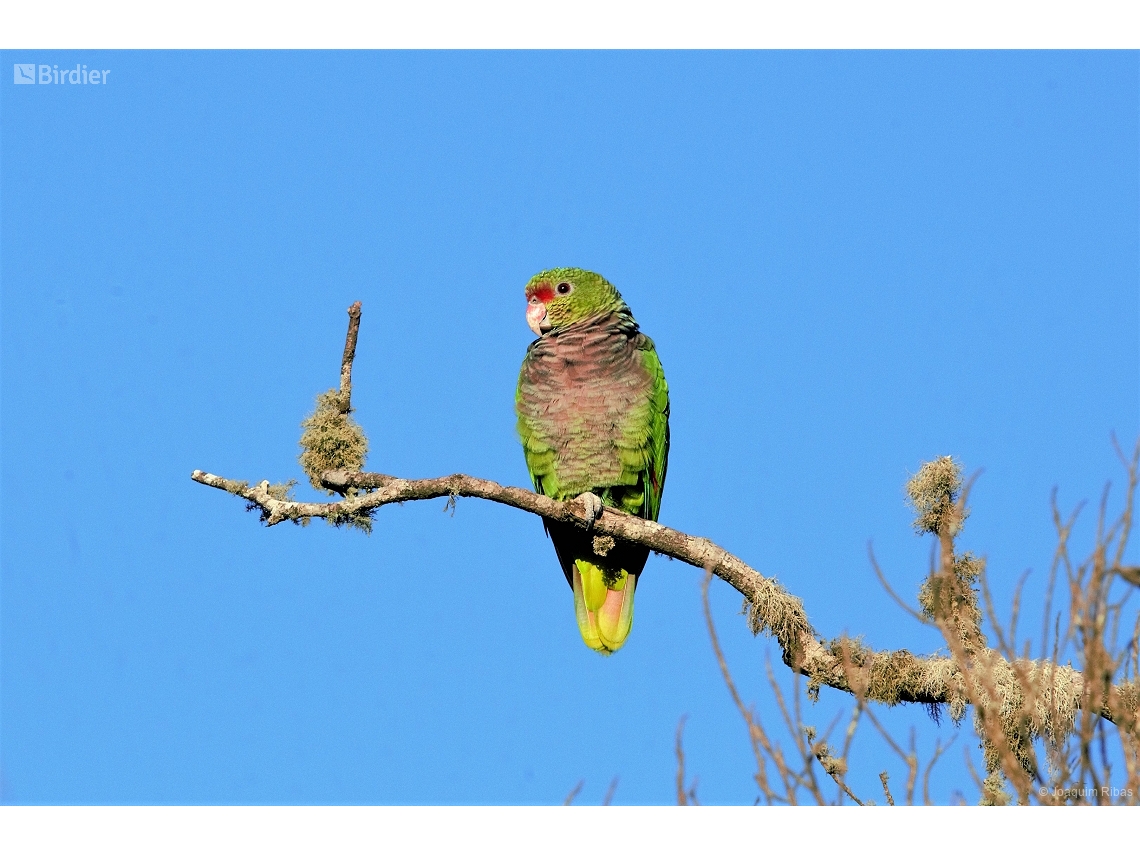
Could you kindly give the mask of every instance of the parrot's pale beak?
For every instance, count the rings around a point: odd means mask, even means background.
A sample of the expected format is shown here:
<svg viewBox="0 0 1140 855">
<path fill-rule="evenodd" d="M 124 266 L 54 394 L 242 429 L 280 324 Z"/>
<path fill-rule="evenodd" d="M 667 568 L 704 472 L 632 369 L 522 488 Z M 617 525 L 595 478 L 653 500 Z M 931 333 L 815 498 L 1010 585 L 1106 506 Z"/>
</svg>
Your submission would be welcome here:
<svg viewBox="0 0 1140 855">
<path fill-rule="evenodd" d="M 547 313 L 545 305 L 539 301 L 528 304 L 526 315 L 528 325 L 536 336 L 540 336 L 545 332 L 550 330 L 552 326 L 547 319 Z"/>
</svg>

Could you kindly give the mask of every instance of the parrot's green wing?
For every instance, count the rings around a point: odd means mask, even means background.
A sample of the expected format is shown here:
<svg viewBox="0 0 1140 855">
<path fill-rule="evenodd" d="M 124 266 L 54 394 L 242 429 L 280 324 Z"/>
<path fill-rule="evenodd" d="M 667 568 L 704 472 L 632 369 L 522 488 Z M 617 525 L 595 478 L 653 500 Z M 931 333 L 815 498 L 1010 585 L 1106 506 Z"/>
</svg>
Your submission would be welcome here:
<svg viewBox="0 0 1140 855">
<path fill-rule="evenodd" d="M 646 438 L 647 442 L 648 458 L 642 481 L 647 487 L 642 511 L 639 515 L 654 521 L 658 520 L 667 467 L 669 444 L 669 407 L 668 390 L 662 366 L 651 339 L 644 337 L 647 346 L 643 352 L 643 361 L 646 369 L 653 377 Z"/>
<path fill-rule="evenodd" d="M 621 415 L 620 433 L 616 443 L 622 470 L 614 486 L 605 490 L 596 490 L 602 497 L 604 504 L 613 506 L 633 515 L 653 520 L 658 519 L 666 473 L 669 445 L 669 411 L 668 390 L 661 363 L 651 339 L 642 334 L 637 337 L 637 353 L 646 382 L 639 400 Z"/>
<path fill-rule="evenodd" d="M 518 414 L 517 429 L 523 448 L 525 462 L 529 476 L 536 492 L 554 498 L 563 498 L 557 488 L 557 480 L 555 476 L 555 449 L 548 432 L 542 430 L 543 420 L 534 406 L 528 407 L 525 393 L 528 385 L 528 361 L 537 341 L 528 348 L 528 355 L 523 364 L 516 390 L 515 401 L 516 410 Z"/>
</svg>

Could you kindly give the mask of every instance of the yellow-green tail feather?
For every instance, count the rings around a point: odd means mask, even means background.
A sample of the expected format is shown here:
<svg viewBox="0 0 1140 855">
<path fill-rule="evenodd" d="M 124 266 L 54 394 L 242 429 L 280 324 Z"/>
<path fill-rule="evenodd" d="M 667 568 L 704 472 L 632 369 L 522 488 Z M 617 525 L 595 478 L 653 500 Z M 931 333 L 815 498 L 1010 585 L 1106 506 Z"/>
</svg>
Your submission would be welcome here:
<svg viewBox="0 0 1140 855">
<path fill-rule="evenodd" d="M 607 655 L 621 648 L 629 635 L 632 625 L 636 577 L 624 570 L 606 572 L 599 566 L 583 559 L 575 559 L 573 563 L 573 585 L 577 622 L 584 642 L 592 649 Z"/>
</svg>

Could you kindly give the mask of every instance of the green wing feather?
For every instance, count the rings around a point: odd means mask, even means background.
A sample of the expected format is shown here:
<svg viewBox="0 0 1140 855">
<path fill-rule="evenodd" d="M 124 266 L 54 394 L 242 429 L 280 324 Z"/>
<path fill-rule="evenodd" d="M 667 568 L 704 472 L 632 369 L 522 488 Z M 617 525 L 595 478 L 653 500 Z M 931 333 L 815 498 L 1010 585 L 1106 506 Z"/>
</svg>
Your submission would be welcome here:
<svg viewBox="0 0 1140 855">
<path fill-rule="evenodd" d="M 560 491 L 549 491 L 544 488 L 544 482 L 553 482 L 555 458 L 554 449 L 540 439 L 531 422 L 531 418 L 523 414 L 522 403 L 523 385 L 526 367 L 525 360 L 516 390 L 517 431 L 523 447 L 526 467 L 534 488 L 535 492 L 555 498 L 564 498 L 553 494 Z"/>
<path fill-rule="evenodd" d="M 669 409 L 668 390 L 662 366 L 651 339 L 645 337 L 647 346 L 643 353 L 643 362 L 647 371 L 652 375 L 653 382 L 649 405 L 650 411 L 647 435 L 648 455 L 647 466 L 642 476 L 642 482 L 647 488 L 641 516 L 656 521 L 659 515 L 662 495 L 667 469 L 669 442 L 669 428 L 668 423 Z"/>
</svg>

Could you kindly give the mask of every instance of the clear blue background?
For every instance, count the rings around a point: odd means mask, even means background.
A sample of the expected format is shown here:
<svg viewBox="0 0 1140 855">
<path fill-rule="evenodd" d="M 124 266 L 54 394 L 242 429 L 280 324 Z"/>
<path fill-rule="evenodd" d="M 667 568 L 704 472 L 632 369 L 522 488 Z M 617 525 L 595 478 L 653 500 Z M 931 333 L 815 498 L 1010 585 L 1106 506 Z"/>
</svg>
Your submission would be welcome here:
<svg viewBox="0 0 1140 855">
<path fill-rule="evenodd" d="M 756 796 L 746 735 L 718 673 L 700 611 L 700 570 L 654 556 L 643 578 L 631 642 L 610 660 L 589 652 L 578 638 L 569 591 L 536 517 L 475 500 L 384 507 L 371 537 L 317 525 L 263 529 L 235 498 L 191 482 L 193 468 L 248 480 L 297 478 L 298 424 L 318 392 L 336 384 L 348 304 L 364 301 L 354 400 L 373 446 L 368 468 L 410 478 L 461 472 L 526 485 L 512 409 L 517 370 L 528 341 L 522 284 L 552 264 L 594 268 L 615 282 L 658 347 L 671 387 L 673 446 L 661 521 L 712 538 L 799 595 L 821 634 L 858 633 L 871 645 L 934 652 L 941 642 L 891 604 L 869 569 L 868 541 L 899 590 L 912 597 L 928 563 L 930 545 L 913 535 L 901 485 L 923 460 L 950 453 L 981 474 L 963 544 L 986 555 L 1001 608 L 1024 570 L 1037 603 L 1053 549 L 1049 491 L 1067 508 L 1121 479 L 1109 432 L 1129 448 L 1140 432 L 1137 53 L 989 53 L 196 53 L 27 51 L 0 54 L 2 349 L 2 587 L 0 593 L 0 790 L 4 803 L 558 803 L 584 778 L 580 801 L 598 803 L 615 775 L 617 804 L 674 800 L 673 731 L 685 713 L 688 770 L 703 802 L 751 803 Z M 763 663 L 777 648 L 747 633 L 735 592 L 715 581 L 712 603 L 741 692 L 780 731 Z M 902 707 L 882 715 L 902 740 L 915 725 L 921 751 L 960 733 L 931 794 L 939 802 L 977 798 L 961 753 L 977 742 L 971 731 Z M 879 798 L 879 770 L 902 782 L 906 769 L 867 727 L 856 740 L 850 781 L 863 798 Z M 112 69 L 106 86 L 15 86 L 5 71 L 16 61 Z M 850 699 L 827 690 L 806 717 L 823 728 Z"/>
</svg>

